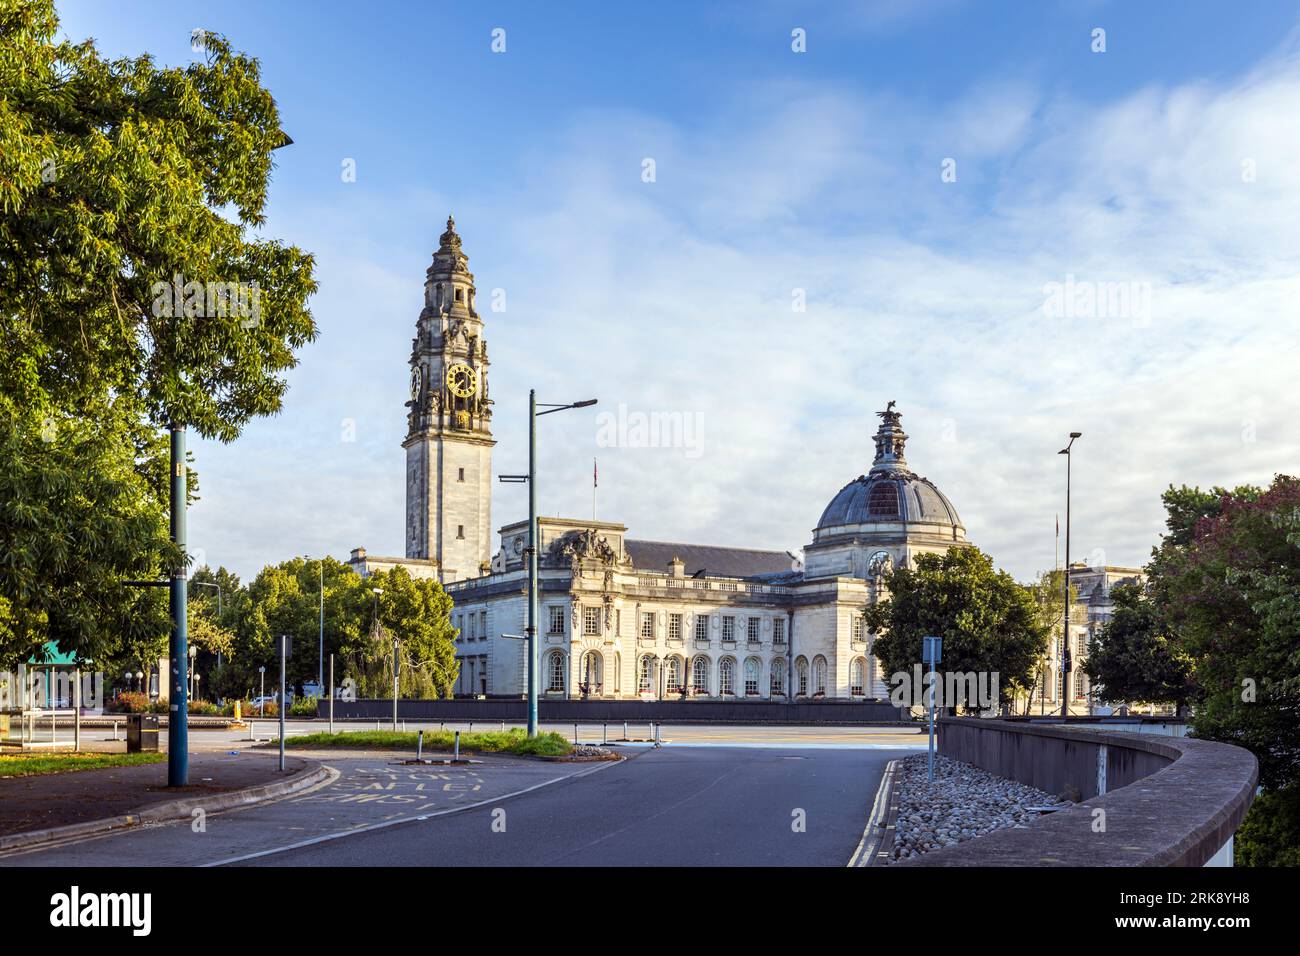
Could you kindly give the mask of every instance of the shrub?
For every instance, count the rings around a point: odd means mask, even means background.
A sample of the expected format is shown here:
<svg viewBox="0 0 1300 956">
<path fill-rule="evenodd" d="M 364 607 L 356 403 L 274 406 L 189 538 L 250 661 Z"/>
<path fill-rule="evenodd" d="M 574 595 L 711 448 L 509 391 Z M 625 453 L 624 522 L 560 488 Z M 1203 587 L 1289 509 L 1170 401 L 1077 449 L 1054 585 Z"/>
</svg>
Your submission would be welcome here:
<svg viewBox="0 0 1300 956">
<path fill-rule="evenodd" d="M 142 692 L 128 692 L 120 692 L 116 698 L 104 709 L 114 713 L 150 713 L 152 704 L 148 695 Z"/>
<path fill-rule="evenodd" d="M 188 704 L 188 713 L 192 715 L 209 716 L 215 716 L 220 713 L 219 709 L 214 703 L 204 700 L 191 700 Z"/>
<path fill-rule="evenodd" d="M 289 715 L 304 717 L 315 717 L 317 714 L 317 706 L 319 698 L 315 696 L 295 699 L 290 706 Z"/>
</svg>

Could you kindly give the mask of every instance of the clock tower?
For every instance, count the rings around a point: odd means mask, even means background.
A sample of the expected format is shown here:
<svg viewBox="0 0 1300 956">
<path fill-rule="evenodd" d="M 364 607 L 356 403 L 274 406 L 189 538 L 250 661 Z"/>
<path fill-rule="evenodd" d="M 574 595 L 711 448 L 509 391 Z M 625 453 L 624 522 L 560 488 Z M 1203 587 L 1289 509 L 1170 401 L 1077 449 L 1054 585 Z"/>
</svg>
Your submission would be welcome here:
<svg viewBox="0 0 1300 956">
<path fill-rule="evenodd" d="M 482 321 L 475 308 L 475 287 L 454 221 L 450 216 L 425 280 L 423 305 L 412 344 L 407 436 L 403 443 L 407 455 L 406 482 L 406 557 L 436 560 L 439 579 L 444 582 L 474 577 L 484 573 L 490 558 L 491 524 L 490 514 L 492 434 L 487 378 L 488 361 Z"/>
</svg>

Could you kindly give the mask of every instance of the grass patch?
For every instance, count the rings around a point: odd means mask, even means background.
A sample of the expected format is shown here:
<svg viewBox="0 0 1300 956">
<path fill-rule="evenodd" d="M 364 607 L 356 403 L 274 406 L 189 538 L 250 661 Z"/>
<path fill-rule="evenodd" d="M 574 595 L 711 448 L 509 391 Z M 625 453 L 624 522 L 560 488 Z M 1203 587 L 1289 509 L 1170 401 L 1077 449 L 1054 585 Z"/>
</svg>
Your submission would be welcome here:
<svg viewBox="0 0 1300 956">
<path fill-rule="evenodd" d="M 555 732 L 540 733 L 536 738 L 529 738 L 523 728 L 514 728 L 504 732 L 461 733 L 461 752 L 495 753 L 542 756 L 565 756 L 572 752 L 572 744 Z M 417 744 L 417 732 L 365 731 L 331 733 L 326 732 L 290 737 L 285 741 L 288 748 L 327 748 L 390 749 L 415 752 Z M 453 749 L 454 733 L 445 731 L 425 731 L 423 744 L 425 752 L 449 752 Z"/>
<path fill-rule="evenodd" d="M 61 773 L 65 772 L 157 763 L 166 760 L 166 753 L 51 753 L 0 755 L 0 778 Z"/>
</svg>

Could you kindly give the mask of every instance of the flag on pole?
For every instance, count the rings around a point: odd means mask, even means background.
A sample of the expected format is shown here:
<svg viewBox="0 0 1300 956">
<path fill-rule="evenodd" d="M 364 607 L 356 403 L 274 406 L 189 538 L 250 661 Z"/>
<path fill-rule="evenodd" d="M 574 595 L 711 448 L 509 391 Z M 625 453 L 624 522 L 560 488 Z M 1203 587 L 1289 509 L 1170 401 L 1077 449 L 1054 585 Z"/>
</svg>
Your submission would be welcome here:
<svg viewBox="0 0 1300 956">
<path fill-rule="evenodd" d="M 597 460 L 593 457 L 593 487 L 597 487 L 598 483 Z"/>
</svg>

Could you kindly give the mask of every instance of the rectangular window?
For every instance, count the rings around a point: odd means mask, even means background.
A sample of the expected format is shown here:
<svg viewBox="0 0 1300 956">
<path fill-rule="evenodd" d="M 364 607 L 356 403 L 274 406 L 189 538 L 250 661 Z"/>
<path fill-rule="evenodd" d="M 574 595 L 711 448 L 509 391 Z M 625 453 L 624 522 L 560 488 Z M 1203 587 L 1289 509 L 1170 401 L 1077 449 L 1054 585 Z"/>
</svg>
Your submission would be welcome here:
<svg viewBox="0 0 1300 956">
<path fill-rule="evenodd" d="M 464 525 L 457 525 L 457 539 L 464 539 Z"/>
<path fill-rule="evenodd" d="M 722 619 L 722 641 L 735 641 L 735 618 L 732 616 L 724 616 Z"/>
<path fill-rule="evenodd" d="M 775 644 L 785 644 L 785 631 L 786 619 L 777 617 L 773 622 L 773 640 Z"/>
<path fill-rule="evenodd" d="M 601 608 L 597 606 L 583 606 L 583 633 L 587 636 L 599 636 L 601 633 Z"/>
<path fill-rule="evenodd" d="M 465 469 L 462 467 L 458 469 L 458 482 L 465 482 Z"/>
<path fill-rule="evenodd" d="M 641 617 L 640 633 L 642 638 L 654 639 L 654 617 L 653 613 L 647 612 L 642 612 Z"/>
<path fill-rule="evenodd" d="M 472 641 L 476 639 L 476 615 L 471 611 L 468 615 L 468 629 L 467 640 Z"/>
<path fill-rule="evenodd" d="M 747 621 L 747 640 L 751 643 L 758 643 L 760 640 L 760 623 L 761 619 L 757 617 L 749 617 Z"/>
<path fill-rule="evenodd" d="M 708 641 L 708 634 L 709 620 L 707 615 L 697 614 L 695 621 L 695 640 Z"/>
<path fill-rule="evenodd" d="M 671 613 L 668 618 L 668 640 L 680 640 L 682 636 L 682 614 L 678 613 Z"/>
<path fill-rule="evenodd" d="M 549 606 L 549 622 L 548 633 L 558 635 L 565 634 L 565 610 L 563 606 Z"/>
<path fill-rule="evenodd" d="M 860 616 L 854 614 L 851 624 L 851 639 L 854 641 L 862 641 L 864 634 L 864 619 Z"/>
<path fill-rule="evenodd" d="M 487 610 L 480 611 L 479 630 L 479 635 L 481 640 L 486 640 L 488 637 Z"/>
</svg>

